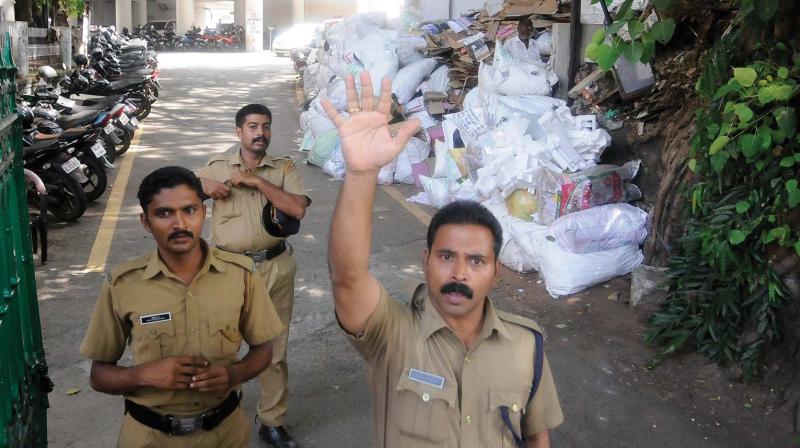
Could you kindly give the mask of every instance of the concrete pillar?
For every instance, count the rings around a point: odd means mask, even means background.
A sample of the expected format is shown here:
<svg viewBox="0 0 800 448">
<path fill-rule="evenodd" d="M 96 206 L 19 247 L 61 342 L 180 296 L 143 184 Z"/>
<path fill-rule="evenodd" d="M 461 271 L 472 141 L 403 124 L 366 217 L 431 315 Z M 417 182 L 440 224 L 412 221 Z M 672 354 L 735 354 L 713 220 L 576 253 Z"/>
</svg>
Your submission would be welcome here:
<svg viewBox="0 0 800 448">
<path fill-rule="evenodd" d="M 205 22 L 205 16 L 206 8 L 199 7 L 195 7 L 194 14 L 194 25 L 202 29 L 202 28 L 211 25 Z"/>
<path fill-rule="evenodd" d="M 116 0 L 115 5 L 116 8 L 115 13 L 115 24 L 117 32 L 121 32 L 123 27 L 127 27 L 130 31 L 132 28 L 132 0 Z"/>
<path fill-rule="evenodd" d="M 194 24 L 194 0 L 176 0 L 176 29 L 175 31 L 176 35 L 184 35 Z"/>
<path fill-rule="evenodd" d="M 263 50 L 263 0 L 245 0 L 246 14 L 245 39 L 246 51 L 251 52 L 259 52 Z"/>
<path fill-rule="evenodd" d="M 242 27 L 246 26 L 246 9 L 245 0 L 234 0 L 234 24 Z"/>
<path fill-rule="evenodd" d="M 141 25 L 145 25 L 147 22 L 147 0 L 137 0 L 133 2 L 133 18 L 132 23 L 134 27 Z"/>
</svg>

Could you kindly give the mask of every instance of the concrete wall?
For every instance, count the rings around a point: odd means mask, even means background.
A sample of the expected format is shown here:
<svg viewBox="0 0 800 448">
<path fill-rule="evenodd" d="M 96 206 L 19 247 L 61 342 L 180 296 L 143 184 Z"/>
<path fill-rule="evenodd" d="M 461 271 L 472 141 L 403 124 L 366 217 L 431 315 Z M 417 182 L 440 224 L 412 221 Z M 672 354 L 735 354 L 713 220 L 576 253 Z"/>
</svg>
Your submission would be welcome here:
<svg viewBox="0 0 800 448">
<path fill-rule="evenodd" d="M 293 24 L 293 15 L 294 11 L 293 0 L 264 0 L 263 19 L 263 27 L 275 27 L 275 33 L 279 32 L 288 28 Z"/>
<path fill-rule="evenodd" d="M 153 21 L 163 21 L 176 20 L 176 5 L 175 0 L 147 0 L 147 18 L 148 22 Z"/>
<path fill-rule="evenodd" d="M 28 65 L 28 54 L 27 50 L 28 36 L 28 26 L 27 22 L 0 22 L 0 33 L 9 32 L 12 43 L 12 57 L 14 62 L 17 67 L 17 78 L 18 82 L 22 82 L 27 79 Z"/>
<path fill-rule="evenodd" d="M 337 1 L 323 0 L 305 0 L 305 21 L 310 22 L 320 22 L 327 19 L 338 17 L 345 17 L 356 14 L 358 4 L 358 0 L 341 0 Z"/>
<path fill-rule="evenodd" d="M 437 20 L 459 17 L 464 12 L 474 9 L 482 9 L 486 0 L 418 0 L 415 6 L 419 7 L 425 20 Z M 452 9 L 452 17 L 448 16 Z"/>
<path fill-rule="evenodd" d="M 90 15 L 90 23 L 94 25 L 101 25 L 106 26 L 111 25 L 115 25 L 116 19 L 116 8 L 114 0 L 91 0 L 90 7 L 91 12 Z"/>
</svg>

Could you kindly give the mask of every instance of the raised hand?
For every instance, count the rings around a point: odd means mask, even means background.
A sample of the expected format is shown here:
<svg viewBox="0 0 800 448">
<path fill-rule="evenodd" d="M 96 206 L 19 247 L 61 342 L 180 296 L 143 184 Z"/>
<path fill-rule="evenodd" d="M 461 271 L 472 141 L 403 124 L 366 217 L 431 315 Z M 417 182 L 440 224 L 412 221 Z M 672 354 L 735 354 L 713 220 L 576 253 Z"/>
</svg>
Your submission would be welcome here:
<svg viewBox="0 0 800 448">
<path fill-rule="evenodd" d="M 324 110 L 337 127 L 340 135 L 347 174 L 376 174 L 385 165 L 392 161 L 403 149 L 408 141 L 418 130 L 421 121 L 412 119 L 404 123 L 393 137 L 388 126 L 391 104 L 391 81 L 383 79 L 381 83 L 381 96 L 376 110 L 374 103 L 372 81 L 368 72 L 364 71 L 360 74 L 362 98 L 360 104 L 357 95 L 355 81 L 352 75 L 348 75 L 345 80 L 349 118 L 344 118 L 326 98 L 322 102 Z"/>
</svg>

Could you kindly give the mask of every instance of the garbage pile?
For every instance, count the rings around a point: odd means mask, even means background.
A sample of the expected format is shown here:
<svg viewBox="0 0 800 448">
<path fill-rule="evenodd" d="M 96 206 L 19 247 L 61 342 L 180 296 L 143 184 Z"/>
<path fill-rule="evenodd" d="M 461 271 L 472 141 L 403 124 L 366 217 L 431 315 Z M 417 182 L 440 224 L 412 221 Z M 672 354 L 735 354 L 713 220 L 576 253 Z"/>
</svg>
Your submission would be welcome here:
<svg viewBox="0 0 800 448">
<path fill-rule="evenodd" d="M 546 29 L 548 20 L 569 20 L 555 1 L 508 0 L 489 2 L 483 10 L 468 13 L 456 20 L 425 22 L 407 14 L 392 22 L 379 12 L 356 15 L 336 25 L 326 38 L 326 48 L 310 55 L 303 79 L 308 108 L 300 117 L 304 135 L 300 149 L 309 151 L 308 161 L 336 179 L 345 175 L 344 162 L 336 128 L 323 111 L 321 100 L 326 97 L 346 117 L 345 76 L 367 70 L 375 79 L 391 78 L 394 104 L 392 124 L 413 118 L 420 119 L 421 129 L 395 160 L 380 170 L 378 182 L 415 184 L 424 190 L 408 200 L 439 208 L 454 200 L 465 199 L 480 201 L 496 215 L 504 228 L 504 242 L 500 257 L 501 263 L 518 272 L 539 271 L 553 297 L 574 293 L 617 276 L 628 274 L 643 261 L 640 245 L 646 236 L 646 213 L 626 203 L 640 199 L 641 191 L 632 183 L 641 163 L 635 160 L 623 166 L 597 165 L 603 152 L 611 144 L 611 136 L 598 126 L 595 115 L 572 115 L 565 101 L 549 96 L 558 80 L 547 64 L 550 37 L 545 29 L 525 47 L 517 36 L 515 15 L 552 14 L 549 19 L 537 15 L 532 28 Z M 374 96 L 379 96 L 380 83 L 374 82 Z"/>
</svg>

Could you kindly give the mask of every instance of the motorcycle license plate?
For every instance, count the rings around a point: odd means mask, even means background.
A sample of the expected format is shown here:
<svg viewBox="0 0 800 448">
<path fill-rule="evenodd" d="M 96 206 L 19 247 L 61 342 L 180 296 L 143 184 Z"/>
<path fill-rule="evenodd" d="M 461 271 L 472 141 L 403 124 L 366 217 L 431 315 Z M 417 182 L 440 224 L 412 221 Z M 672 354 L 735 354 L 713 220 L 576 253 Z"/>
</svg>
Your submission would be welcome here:
<svg viewBox="0 0 800 448">
<path fill-rule="evenodd" d="M 91 148 L 91 149 L 95 156 L 99 158 L 106 154 L 106 151 L 104 147 L 101 143 L 95 143 Z"/>
<path fill-rule="evenodd" d="M 108 123 L 103 129 L 105 133 L 110 135 L 111 134 L 114 132 L 114 127 L 113 123 Z"/>
<path fill-rule="evenodd" d="M 70 173 L 76 169 L 80 166 L 80 162 L 77 158 L 73 157 L 66 162 L 62 164 L 62 168 L 66 173 Z"/>
<path fill-rule="evenodd" d="M 130 120 L 127 115 L 123 113 L 119 118 L 121 122 L 123 125 L 127 125 L 130 121 Z"/>
<path fill-rule="evenodd" d="M 137 118 L 136 117 L 132 117 L 130 120 L 130 123 L 135 126 L 138 126 L 139 123 Z"/>
<path fill-rule="evenodd" d="M 56 102 L 58 104 L 67 108 L 72 108 L 77 103 L 74 101 L 69 99 L 62 96 L 59 96 Z"/>
</svg>

